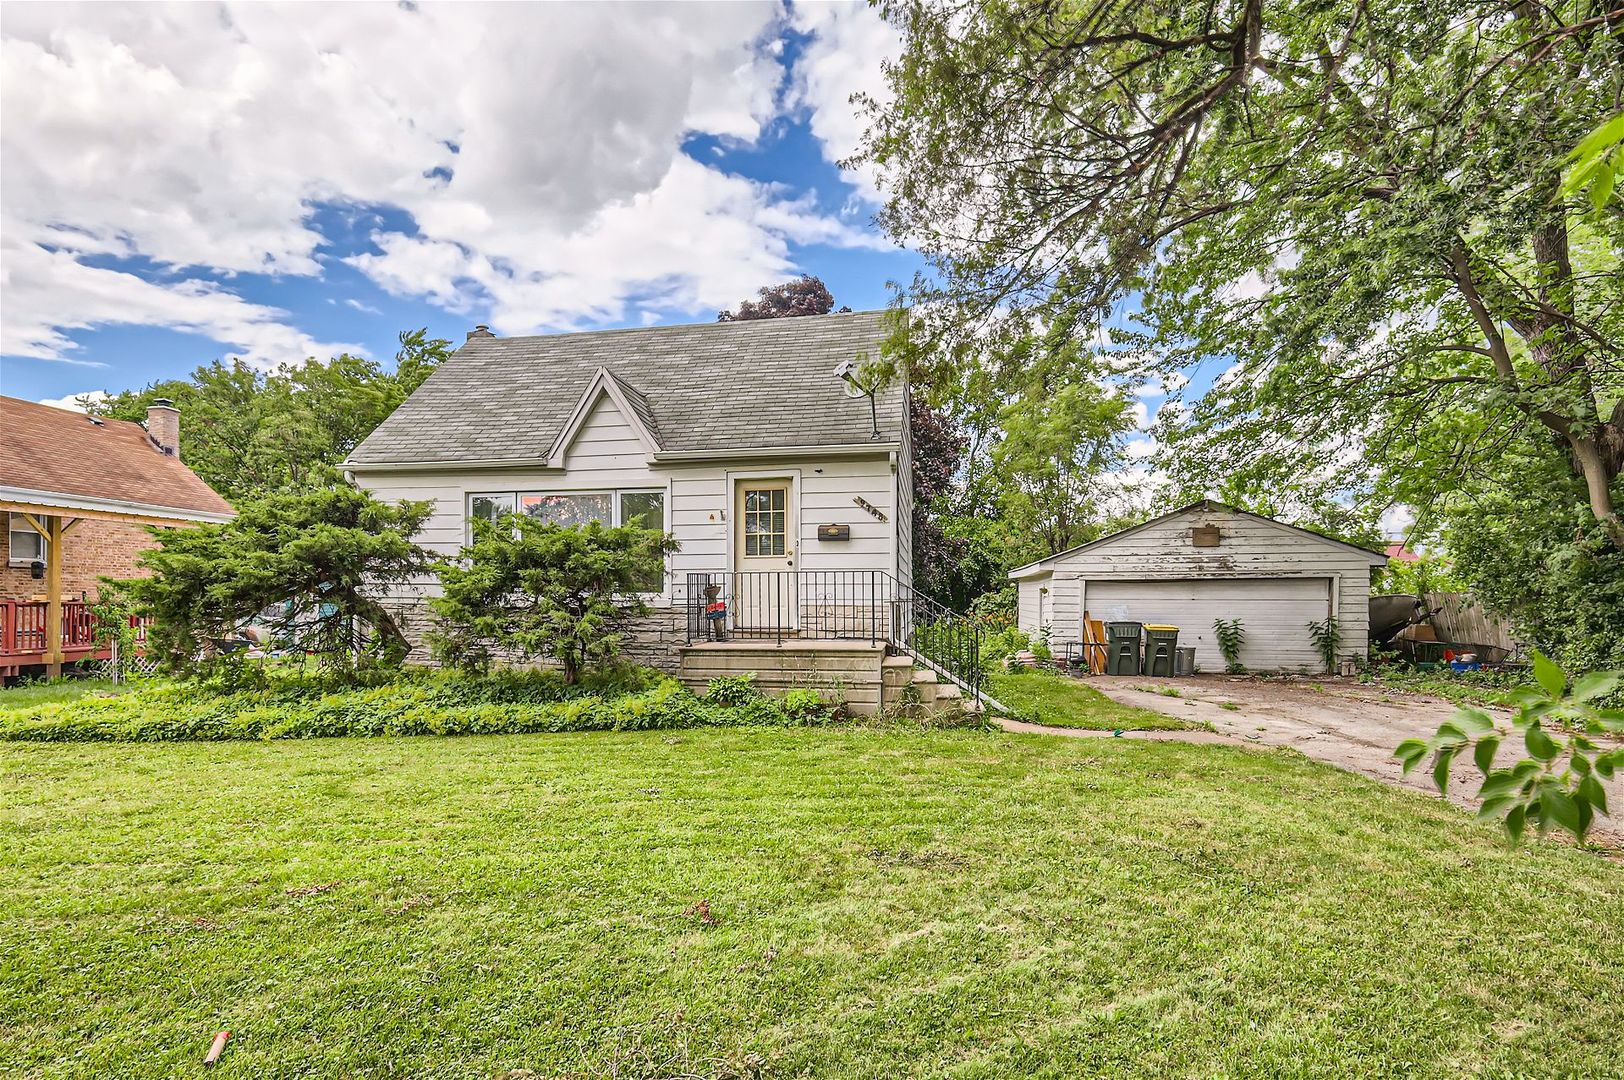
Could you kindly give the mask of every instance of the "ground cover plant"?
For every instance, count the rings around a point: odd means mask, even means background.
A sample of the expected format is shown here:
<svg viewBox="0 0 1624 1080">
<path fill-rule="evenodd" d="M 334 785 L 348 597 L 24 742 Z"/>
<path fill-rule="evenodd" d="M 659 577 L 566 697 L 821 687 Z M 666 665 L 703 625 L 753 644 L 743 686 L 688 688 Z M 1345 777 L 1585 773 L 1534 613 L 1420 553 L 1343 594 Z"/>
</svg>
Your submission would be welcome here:
<svg viewBox="0 0 1624 1080">
<path fill-rule="evenodd" d="M 572 684 L 553 671 L 500 671 L 479 676 L 423 671 L 399 673 L 373 686 L 335 685 L 331 680 L 287 675 L 264 677 L 238 687 L 207 680 L 150 680 L 119 696 L 95 692 L 61 699 L 0 691 L 0 740 L 46 742 L 285 739 L 349 736 L 452 735 L 824 723 L 836 715 L 811 692 L 779 700 L 765 697 L 748 685 L 738 694 L 696 697 L 670 678 L 645 669 L 624 667 L 595 672 Z"/>
<path fill-rule="evenodd" d="M 1278 752 L 961 732 L 794 728 L 274 743 L 0 746 L 0 1040 L 17 1075 L 170 1077 L 193 1071 L 216 1030 L 235 1033 L 217 1076 L 1069 1077 L 1088 1075 L 1612 1075 L 1618 1068 L 1616 1019 L 1624 1008 L 1624 873 L 1595 855 L 1547 842 L 1516 851 L 1456 808 Z"/>
<path fill-rule="evenodd" d="M 1462 704 L 1501 706 L 1509 702 L 1511 692 L 1529 682 L 1532 675 L 1524 668 L 1470 671 L 1435 670 L 1427 671 L 1405 665 L 1388 664 L 1363 670 L 1358 677 L 1366 683 L 1400 691 L 1427 694 Z"/>
<path fill-rule="evenodd" d="M 992 697 L 1010 710 L 1016 719 L 1050 726 L 1097 730 L 1175 730 L 1201 727 L 1158 712 L 1118 703 L 1082 681 L 1045 670 L 1024 670 L 991 675 L 987 689 Z"/>
</svg>

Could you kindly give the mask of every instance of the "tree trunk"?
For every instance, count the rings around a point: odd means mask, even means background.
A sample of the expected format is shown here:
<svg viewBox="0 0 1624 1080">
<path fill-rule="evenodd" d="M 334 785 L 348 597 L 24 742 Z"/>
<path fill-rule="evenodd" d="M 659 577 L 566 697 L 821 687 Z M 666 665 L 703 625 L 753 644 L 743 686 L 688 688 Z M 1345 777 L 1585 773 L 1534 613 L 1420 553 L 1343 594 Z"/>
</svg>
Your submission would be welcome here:
<svg viewBox="0 0 1624 1080">
<path fill-rule="evenodd" d="M 1585 481 L 1591 510 L 1615 546 L 1624 549 L 1624 521 L 1621 521 L 1613 501 L 1611 491 L 1612 472 L 1604 459 L 1596 439 L 1568 434 L 1568 439 L 1576 463 Z"/>
</svg>

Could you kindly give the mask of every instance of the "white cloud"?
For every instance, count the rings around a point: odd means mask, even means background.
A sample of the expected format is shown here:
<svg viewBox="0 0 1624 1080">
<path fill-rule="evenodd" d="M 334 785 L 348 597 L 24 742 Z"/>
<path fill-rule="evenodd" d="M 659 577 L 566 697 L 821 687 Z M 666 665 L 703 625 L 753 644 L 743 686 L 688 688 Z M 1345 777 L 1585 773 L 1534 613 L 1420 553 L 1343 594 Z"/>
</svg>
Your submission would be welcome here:
<svg viewBox="0 0 1624 1080">
<path fill-rule="evenodd" d="M 1388 508 L 1380 517 L 1378 527 L 1383 537 L 1395 540 L 1405 538 L 1417 520 L 1413 508 L 1403 504 L 1397 504 Z"/>
<path fill-rule="evenodd" d="M 0 251 L 0 291 L 5 297 L 4 319 L 0 327 L 0 353 L 77 362 L 67 331 L 111 324 L 161 327 L 200 335 L 230 346 L 235 356 L 263 365 L 346 351 L 361 352 L 359 345 L 318 341 L 286 324 L 283 310 L 251 303 L 207 281 L 190 278 L 158 285 L 132 274 L 84 264 L 68 251 L 49 251 L 33 243 L 13 244 L 9 235 Z"/>
<path fill-rule="evenodd" d="M 777 38 L 787 16 L 780 3 L 546 5 L 25 5 L 8 7 L 0 56 L 0 181 L 4 188 L 5 350 L 23 355 L 70 360 L 72 330 L 119 323 L 175 327 L 208 336 L 261 363 L 355 347 L 310 339 L 281 311 L 245 300 L 228 274 L 319 276 L 329 257 L 313 209 L 391 207 L 411 215 L 412 226 L 380 226 L 376 253 L 351 260 L 385 289 L 460 312 L 480 311 L 504 333 L 628 318 L 652 305 L 696 312 L 728 305 L 793 269 L 790 244 L 875 245 L 878 241 L 790 192 L 723 173 L 681 152 L 692 131 L 751 144 L 776 115 L 784 73 Z M 816 133 L 832 148 L 856 139 L 839 115 L 852 88 L 870 83 L 876 18 L 868 12 L 827 13 L 807 6 L 794 16 L 816 35 L 802 83 Z M 138 256 L 159 269 L 136 276 L 84 261 L 93 256 Z"/>
<path fill-rule="evenodd" d="M 93 403 L 106 400 L 110 396 L 105 390 L 90 390 L 53 399 L 42 399 L 37 403 L 67 410 L 85 412 L 83 400 Z"/>
<path fill-rule="evenodd" d="M 858 149 L 867 123 L 849 98 L 860 92 L 883 104 L 891 99 L 882 64 L 900 53 L 899 35 L 867 3 L 797 3 L 791 16 L 796 30 L 814 35 L 795 67 L 791 103 L 809 109 L 811 130 L 821 143 L 826 160 L 836 163 L 849 157 Z M 845 173 L 865 201 L 879 202 L 880 178 L 873 169 L 866 167 Z"/>
</svg>

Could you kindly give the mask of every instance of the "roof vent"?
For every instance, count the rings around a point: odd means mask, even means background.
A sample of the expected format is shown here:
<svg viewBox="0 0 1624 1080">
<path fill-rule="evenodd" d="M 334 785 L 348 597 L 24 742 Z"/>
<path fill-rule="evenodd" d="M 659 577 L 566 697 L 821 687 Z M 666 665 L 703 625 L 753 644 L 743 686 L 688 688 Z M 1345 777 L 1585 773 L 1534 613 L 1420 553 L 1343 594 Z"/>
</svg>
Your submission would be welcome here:
<svg viewBox="0 0 1624 1080">
<path fill-rule="evenodd" d="M 467 338 L 471 340 L 475 338 L 491 338 L 495 337 L 488 326 L 483 324 L 478 324 L 472 331 L 467 334 Z"/>
<path fill-rule="evenodd" d="M 105 423 L 99 418 L 95 416 L 87 415 L 87 420 L 94 425 L 100 427 Z"/>
</svg>

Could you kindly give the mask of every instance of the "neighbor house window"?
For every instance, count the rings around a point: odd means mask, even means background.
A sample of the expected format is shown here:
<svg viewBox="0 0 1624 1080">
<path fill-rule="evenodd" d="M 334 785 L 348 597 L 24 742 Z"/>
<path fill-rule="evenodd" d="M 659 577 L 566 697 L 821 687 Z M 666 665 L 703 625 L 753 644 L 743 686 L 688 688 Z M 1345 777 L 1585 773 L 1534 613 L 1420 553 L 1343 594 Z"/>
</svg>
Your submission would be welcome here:
<svg viewBox="0 0 1624 1080">
<path fill-rule="evenodd" d="M 471 536 L 473 519 L 493 521 L 501 515 L 516 511 L 546 523 L 564 525 L 581 525 L 594 521 L 613 526 L 632 526 L 662 532 L 666 532 L 665 509 L 665 492 L 661 490 L 626 490 L 618 491 L 543 493 L 539 492 L 483 493 L 469 496 L 469 531 Z M 663 573 L 660 578 L 650 582 L 647 591 L 658 592 L 664 588 Z"/>
<path fill-rule="evenodd" d="M 41 534 L 20 514 L 13 513 L 9 515 L 8 561 L 12 565 L 28 565 L 36 561 L 46 561 L 47 539 Z"/>
</svg>

